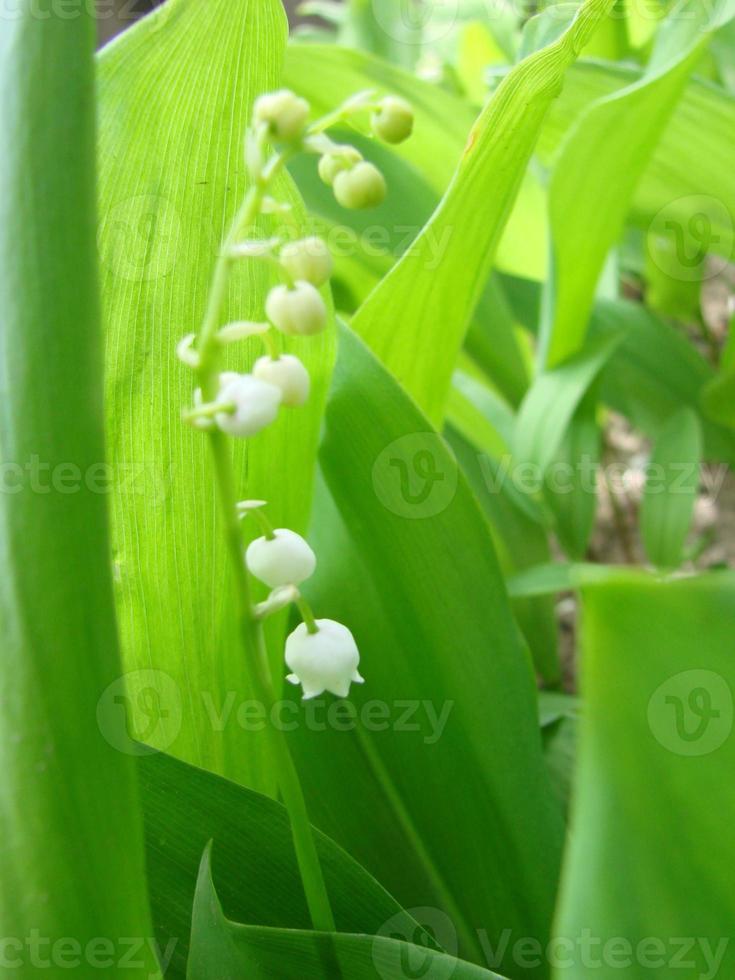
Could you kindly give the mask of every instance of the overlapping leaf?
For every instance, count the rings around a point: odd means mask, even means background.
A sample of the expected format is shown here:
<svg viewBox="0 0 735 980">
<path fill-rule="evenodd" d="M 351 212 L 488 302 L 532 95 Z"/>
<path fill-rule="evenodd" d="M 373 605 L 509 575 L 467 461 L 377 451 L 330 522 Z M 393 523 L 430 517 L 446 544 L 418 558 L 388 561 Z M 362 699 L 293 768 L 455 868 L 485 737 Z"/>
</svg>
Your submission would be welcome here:
<svg viewBox="0 0 735 980">
<path fill-rule="evenodd" d="M 296 862 L 288 816 L 280 803 L 162 754 L 144 755 L 138 761 L 145 821 L 147 859 L 153 918 L 159 948 L 168 954 L 167 980 L 185 977 L 193 902 L 201 854 L 211 840 L 219 896 L 230 919 L 256 926 L 308 929 L 310 919 Z M 338 929 L 345 932 L 376 934 L 388 921 L 397 930 L 428 943 L 429 939 L 417 922 L 400 907 L 377 882 L 333 842 L 316 831 L 316 841 Z M 227 715 L 227 723 L 237 725 L 243 702 L 237 703 Z M 251 711 L 251 724 L 259 729 L 273 719 L 256 720 Z"/>
</svg>

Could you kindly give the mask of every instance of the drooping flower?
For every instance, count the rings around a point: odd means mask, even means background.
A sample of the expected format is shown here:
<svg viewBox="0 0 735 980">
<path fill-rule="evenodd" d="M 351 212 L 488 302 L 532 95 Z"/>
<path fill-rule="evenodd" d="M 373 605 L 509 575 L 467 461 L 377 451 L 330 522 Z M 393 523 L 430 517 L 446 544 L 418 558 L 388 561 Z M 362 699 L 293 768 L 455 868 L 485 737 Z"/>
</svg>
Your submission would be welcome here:
<svg viewBox="0 0 735 980">
<path fill-rule="evenodd" d="M 292 672 L 286 677 L 292 684 L 301 684 L 305 701 L 328 691 L 339 697 L 345 697 L 349 694 L 350 684 L 365 682 L 357 670 L 360 659 L 358 648 L 350 630 L 340 623 L 327 619 L 319 619 L 315 621 L 317 632 L 309 632 L 307 625 L 303 623 L 292 632 L 286 641 L 285 656 L 286 664 Z"/>
<path fill-rule="evenodd" d="M 332 257 L 326 242 L 318 236 L 312 236 L 286 244 L 281 250 L 279 255 L 280 263 L 293 280 L 306 281 L 317 287 L 324 285 L 331 276 L 333 264 Z"/>
<path fill-rule="evenodd" d="M 316 567 L 316 556 L 306 540 L 290 529 L 275 529 L 272 537 L 262 536 L 251 542 L 247 549 L 245 558 L 248 569 L 253 575 L 272 589 L 288 585 L 298 585 L 312 575 Z"/>
<path fill-rule="evenodd" d="M 282 404 L 287 407 L 295 407 L 303 405 L 308 399 L 310 391 L 310 379 L 308 371 L 301 361 L 294 355 L 282 354 L 277 359 L 267 355 L 258 359 L 253 368 L 253 375 L 257 378 L 275 386 L 281 390 L 282 398 Z"/>
<path fill-rule="evenodd" d="M 334 194 L 338 203 L 345 208 L 356 210 L 375 207 L 382 203 L 386 196 L 387 188 L 385 179 L 380 171 L 371 163 L 364 161 L 349 169 L 343 170 L 336 174 L 333 185 Z"/>
<path fill-rule="evenodd" d="M 228 371 L 226 380 L 221 384 L 217 402 L 223 406 L 233 406 L 233 410 L 218 412 L 215 416 L 215 422 L 222 431 L 237 437 L 248 437 L 256 434 L 275 421 L 281 402 L 281 389 L 249 374 L 235 374 L 231 376 Z"/>
<path fill-rule="evenodd" d="M 266 314 L 275 327 L 284 334 L 308 336 L 321 332 L 326 327 L 328 315 L 325 303 L 318 291 L 311 283 L 304 281 L 297 281 L 291 289 L 285 285 L 276 286 L 269 292 L 266 302 Z"/>
<path fill-rule="evenodd" d="M 379 104 L 371 119 L 372 129 L 376 136 L 390 144 L 399 144 L 409 138 L 412 134 L 414 122 L 414 115 L 412 106 L 405 100 L 396 96 L 386 96 Z"/>
<path fill-rule="evenodd" d="M 362 154 L 354 147 L 346 145 L 324 154 L 319 160 L 318 171 L 320 178 L 327 186 L 332 187 L 337 174 L 352 167 L 363 160 Z"/>
<path fill-rule="evenodd" d="M 302 136 L 310 110 L 309 103 L 288 89 L 283 89 L 260 96 L 254 103 L 254 119 L 256 123 L 266 123 L 270 133 L 275 139 L 285 142 L 292 142 Z"/>
</svg>

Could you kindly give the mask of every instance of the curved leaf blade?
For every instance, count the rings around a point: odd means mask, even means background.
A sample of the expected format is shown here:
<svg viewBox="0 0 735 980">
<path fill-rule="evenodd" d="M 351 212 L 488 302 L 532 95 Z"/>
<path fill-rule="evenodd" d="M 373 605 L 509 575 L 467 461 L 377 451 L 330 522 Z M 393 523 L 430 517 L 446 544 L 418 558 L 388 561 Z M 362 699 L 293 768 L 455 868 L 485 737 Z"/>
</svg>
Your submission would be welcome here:
<svg viewBox="0 0 735 980">
<path fill-rule="evenodd" d="M 292 740 L 315 821 L 383 882 L 405 906 L 436 905 L 451 917 L 464 955 L 483 963 L 477 929 L 486 929 L 493 943 L 506 927 L 544 942 L 553 907 L 562 830 L 561 813 L 551 794 L 541 754 L 536 723 L 536 693 L 531 663 L 511 614 L 488 525 L 444 443 L 406 395 L 357 337 L 343 330 L 321 454 L 322 468 L 335 503 L 319 506 L 312 536 L 320 554 L 320 569 L 306 591 L 318 612 L 349 624 L 361 650 L 366 685 L 352 690 L 345 725 L 300 725 Z M 416 460 L 431 463 L 430 493 L 411 467 Z M 330 708 L 318 701 L 301 709 L 307 719 Z M 462 785 L 462 806 L 445 789 L 448 782 Z M 491 965 L 515 976 L 510 952 L 505 962 Z M 344 805 L 346 800 L 370 799 L 369 808 Z"/>
</svg>

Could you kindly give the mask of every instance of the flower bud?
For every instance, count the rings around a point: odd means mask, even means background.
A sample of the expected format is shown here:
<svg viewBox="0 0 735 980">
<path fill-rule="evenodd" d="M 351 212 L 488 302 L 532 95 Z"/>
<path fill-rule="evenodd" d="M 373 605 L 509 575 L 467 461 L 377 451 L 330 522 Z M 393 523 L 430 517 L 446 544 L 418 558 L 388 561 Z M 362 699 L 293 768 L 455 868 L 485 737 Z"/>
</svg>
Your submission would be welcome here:
<svg viewBox="0 0 735 980">
<path fill-rule="evenodd" d="M 360 658 L 358 649 L 350 630 L 331 619 L 315 620 L 319 631 L 311 634 L 303 623 L 292 632 L 286 641 L 285 654 L 286 663 L 292 672 L 286 677 L 292 684 L 302 684 L 304 699 L 315 698 L 327 690 L 339 697 L 345 697 L 349 694 L 350 684 L 364 682 L 357 669 Z"/>
<path fill-rule="evenodd" d="M 248 570 L 257 578 L 273 589 L 288 585 L 298 585 L 312 575 L 316 567 L 316 555 L 303 537 L 288 529 L 276 529 L 272 540 L 262 536 L 253 541 L 247 549 L 245 559 Z"/>
<path fill-rule="evenodd" d="M 328 186 L 332 187 L 337 174 L 349 169 L 362 161 L 362 155 L 356 148 L 349 146 L 341 147 L 338 152 L 329 152 L 321 157 L 318 166 L 318 172 L 321 180 Z"/>
<path fill-rule="evenodd" d="M 310 109 L 308 102 L 285 88 L 259 97 L 254 103 L 254 119 L 256 123 L 267 123 L 270 134 L 276 139 L 285 142 L 292 142 L 300 137 L 303 133 Z"/>
<path fill-rule="evenodd" d="M 327 323 L 327 308 L 317 289 L 306 281 L 297 281 L 291 289 L 285 285 L 277 286 L 270 291 L 266 300 L 266 314 L 278 330 L 288 335 L 313 335 L 323 330 Z"/>
<path fill-rule="evenodd" d="M 318 287 L 324 285 L 331 276 L 333 263 L 330 251 L 324 240 L 317 236 L 312 236 L 307 238 L 287 244 L 280 251 L 280 263 L 292 279 L 306 281 Z"/>
<path fill-rule="evenodd" d="M 223 431 L 236 437 L 246 437 L 254 435 L 269 425 L 276 419 L 281 401 L 281 392 L 279 388 L 248 374 L 235 376 L 221 386 L 217 401 L 223 404 L 231 404 L 235 406 L 233 412 L 220 412 L 215 417 L 216 425 Z"/>
<path fill-rule="evenodd" d="M 302 405 L 307 401 L 310 390 L 310 376 L 302 362 L 295 355 L 282 355 L 276 359 L 269 356 L 262 357 L 257 360 L 253 369 L 253 375 L 257 378 L 279 388 L 282 396 L 281 403 L 287 407 L 296 407 Z"/>
<path fill-rule="evenodd" d="M 336 175 L 333 186 L 335 197 L 339 204 L 348 209 L 364 209 L 377 206 L 384 201 L 387 191 L 386 182 L 381 172 L 372 164 L 368 162 L 361 162 L 351 169 L 341 171 Z"/>
<path fill-rule="evenodd" d="M 371 123 L 374 134 L 386 142 L 392 144 L 399 144 L 409 138 L 413 130 L 414 118 L 412 106 L 404 99 L 394 96 L 388 96 L 381 101 L 376 112 L 372 115 Z"/>
</svg>

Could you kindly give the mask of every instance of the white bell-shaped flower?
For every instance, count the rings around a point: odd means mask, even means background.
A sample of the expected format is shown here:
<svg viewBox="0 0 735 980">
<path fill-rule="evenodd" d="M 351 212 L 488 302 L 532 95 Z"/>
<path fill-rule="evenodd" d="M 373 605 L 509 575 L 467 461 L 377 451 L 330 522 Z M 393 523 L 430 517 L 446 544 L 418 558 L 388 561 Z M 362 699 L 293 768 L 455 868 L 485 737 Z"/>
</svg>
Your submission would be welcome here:
<svg viewBox="0 0 735 980">
<path fill-rule="evenodd" d="M 352 167 L 363 160 L 362 154 L 354 147 L 346 145 L 325 153 L 320 159 L 318 167 L 318 172 L 321 179 L 327 186 L 332 187 L 337 174 Z"/>
<path fill-rule="evenodd" d="M 276 139 L 288 142 L 295 140 L 302 136 L 310 110 L 309 103 L 305 100 L 297 96 L 290 90 L 283 89 L 259 96 L 254 105 L 254 118 L 256 122 L 267 124 L 270 132 Z"/>
<path fill-rule="evenodd" d="M 290 529 L 275 529 L 272 539 L 264 536 L 256 539 L 248 546 L 245 557 L 248 570 L 257 578 L 273 589 L 288 585 L 298 585 L 312 575 L 316 567 L 316 556 L 306 540 Z"/>
<path fill-rule="evenodd" d="M 266 300 L 266 315 L 278 330 L 288 335 L 313 335 L 322 331 L 326 326 L 328 317 L 327 308 L 319 292 L 311 283 L 304 281 L 297 281 L 291 289 L 285 285 L 278 285 L 270 291 Z"/>
<path fill-rule="evenodd" d="M 215 419 L 204 416 L 193 419 L 191 424 L 201 430 L 206 431 L 215 427 Z M 222 372 L 219 376 L 219 392 L 239 376 L 236 372 Z M 195 410 L 201 408 L 204 403 L 201 387 L 197 387 L 194 391 L 193 396 Z"/>
<path fill-rule="evenodd" d="M 286 244 L 279 253 L 280 263 L 293 280 L 307 281 L 317 287 L 324 285 L 329 279 L 332 273 L 333 263 L 331 253 L 325 241 L 316 235 Z"/>
<path fill-rule="evenodd" d="M 228 379 L 221 385 L 217 401 L 222 404 L 234 405 L 234 412 L 219 412 L 215 417 L 216 424 L 222 431 L 237 437 L 248 437 L 256 434 L 275 421 L 281 402 L 281 389 L 249 374 L 235 374 L 230 377 L 228 372 Z"/>
<path fill-rule="evenodd" d="M 350 684 L 365 682 L 358 671 L 360 656 L 356 643 L 349 629 L 340 623 L 326 619 L 320 619 L 315 621 L 319 631 L 311 634 L 304 622 L 291 633 L 286 642 L 285 653 L 286 664 L 292 672 L 286 677 L 292 684 L 301 684 L 304 700 L 316 697 L 327 691 L 344 698 L 349 694 Z"/>
<path fill-rule="evenodd" d="M 378 137 L 391 144 L 398 144 L 409 138 L 413 130 L 414 120 L 413 108 L 406 100 L 396 96 L 387 96 L 380 103 L 371 120 L 373 131 Z"/>
<path fill-rule="evenodd" d="M 366 162 L 359 163 L 350 169 L 343 170 L 336 174 L 333 184 L 333 189 L 336 200 L 342 206 L 348 209 L 364 209 L 379 206 L 384 200 L 387 193 L 387 187 L 385 179 L 380 171 L 372 163 Z"/>
<path fill-rule="evenodd" d="M 253 375 L 261 380 L 280 388 L 282 395 L 282 404 L 287 407 L 295 407 L 303 405 L 308 399 L 310 391 L 310 376 L 305 366 L 296 356 L 283 354 L 277 358 L 265 356 L 258 359 L 253 368 Z"/>
</svg>

